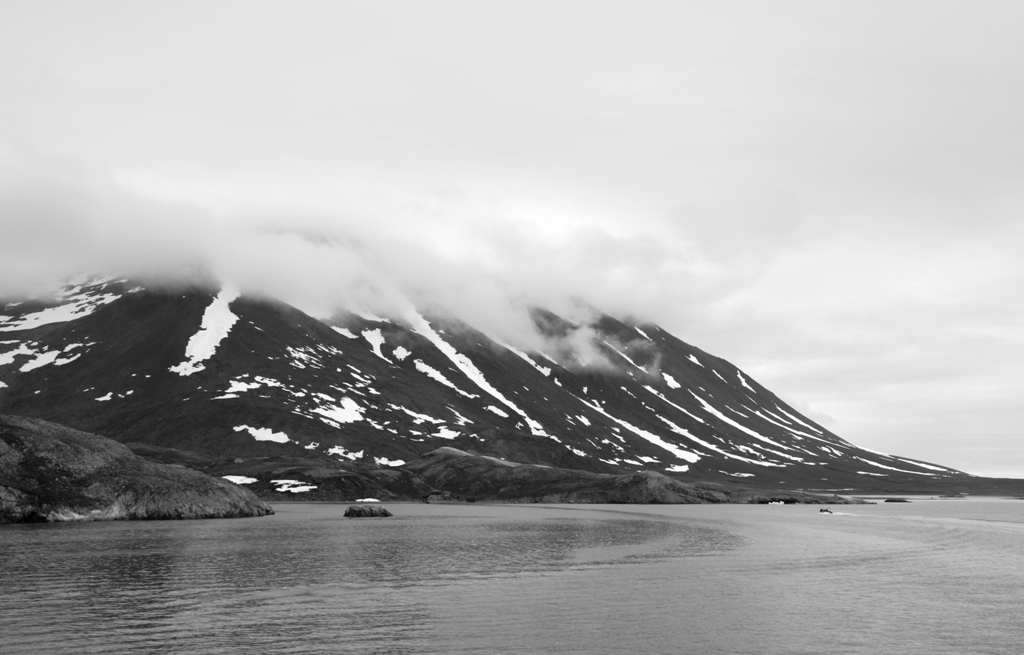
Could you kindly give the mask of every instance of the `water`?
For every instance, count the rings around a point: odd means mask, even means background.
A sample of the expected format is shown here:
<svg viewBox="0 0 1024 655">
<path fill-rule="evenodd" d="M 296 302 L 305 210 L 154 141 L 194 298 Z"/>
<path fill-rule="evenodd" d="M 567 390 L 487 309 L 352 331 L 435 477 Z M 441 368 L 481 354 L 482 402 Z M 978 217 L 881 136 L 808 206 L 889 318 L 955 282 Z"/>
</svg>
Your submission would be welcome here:
<svg viewBox="0 0 1024 655">
<path fill-rule="evenodd" d="M 0 527 L 0 653 L 596 653 L 790 654 L 852 653 L 1019 653 L 1024 631 L 1019 620 L 1024 593 L 1024 501 L 970 499 L 839 507 L 829 517 L 808 506 L 517 506 L 390 504 L 394 519 L 344 519 L 344 505 L 280 504 L 276 516 L 263 519 L 13 526 Z"/>
</svg>

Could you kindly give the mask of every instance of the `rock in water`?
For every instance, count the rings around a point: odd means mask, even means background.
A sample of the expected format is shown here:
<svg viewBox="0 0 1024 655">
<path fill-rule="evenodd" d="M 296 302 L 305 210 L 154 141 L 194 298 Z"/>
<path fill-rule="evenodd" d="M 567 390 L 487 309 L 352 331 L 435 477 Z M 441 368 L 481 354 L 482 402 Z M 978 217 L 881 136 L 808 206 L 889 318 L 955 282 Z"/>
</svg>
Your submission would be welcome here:
<svg viewBox="0 0 1024 655">
<path fill-rule="evenodd" d="M 247 489 L 184 467 L 158 464 L 138 458 L 124 445 L 109 439 L 38 419 L 0 414 L 0 523 L 99 520 L 220 518 L 272 515 L 272 509 Z"/>
<path fill-rule="evenodd" d="M 345 517 L 392 517 L 392 513 L 383 507 L 371 505 L 355 505 L 347 508 L 344 514 Z"/>
</svg>

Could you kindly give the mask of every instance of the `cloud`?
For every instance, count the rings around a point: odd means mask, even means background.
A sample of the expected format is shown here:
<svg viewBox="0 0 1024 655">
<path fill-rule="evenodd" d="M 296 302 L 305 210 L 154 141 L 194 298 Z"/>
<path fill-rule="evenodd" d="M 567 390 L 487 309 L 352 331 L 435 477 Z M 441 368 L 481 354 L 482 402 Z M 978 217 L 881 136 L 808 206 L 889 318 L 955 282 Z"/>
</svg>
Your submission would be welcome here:
<svg viewBox="0 0 1024 655">
<path fill-rule="evenodd" d="M 278 298 L 323 318 L 343 308 L 364 308 L 383 315 L 401 316 L 409 301 L 425 309 L 450 313 L 470 324 L 520 346 L 538 347 L 541 342 L 528 312 L 538 305 L 573 315 L 579 298 L 614 314 L 653 315 L 665 295 L 675 295 L 679 277 L 664 275 L 679 265 L 679 251 L 653 234 L 559 219 L 552 207 L 489 206 L 468 192 L 426 212 L 421 206 L 368 220 L 359 214 L 330 214 L 307 211 L 218 214 L 195 204 L 149 198 L 120 184 L 100 166 L 8 150 L 0 174 L 0 219 L 5 237 L 0 248 L 0 294 L 9 295 L 35 292 L 59 279 L 85 270 L 123 275 L 161 283 L 207 282 L 211 279 L 229 280 L 247 293 Z M 602 359 L 579 334 L 579 354 L 594 365 Z"/>
</svg>

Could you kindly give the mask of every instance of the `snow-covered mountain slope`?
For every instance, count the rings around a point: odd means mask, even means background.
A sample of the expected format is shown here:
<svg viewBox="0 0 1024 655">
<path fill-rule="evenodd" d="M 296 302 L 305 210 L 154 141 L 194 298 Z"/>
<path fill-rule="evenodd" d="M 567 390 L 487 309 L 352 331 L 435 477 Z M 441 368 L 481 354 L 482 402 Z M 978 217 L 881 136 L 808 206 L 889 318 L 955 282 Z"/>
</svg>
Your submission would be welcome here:
<svg viewBox="0 0 1024 655">
<path fill-rule="evenodd" d="M 533 318 L 546 340 L 545 352 L 524 352 L 452 319 L 424 315 L 412 309 L 399 321 L 361 313 L 347 313 L 328 323 L 281 303 L 244 297 L 236 289 L 165 291 L 110 278 L 74 281 L 65 288 L 55 306 L 25 303 L 0 306 L 0 412 L 35 416 L 120 440 L 182 449 L 224 457 L 301 456 L 394 467 L 444 445 L 530 463 L 600 472 L 654 470 L 686 480 L 732 481 L 822 489 L 881 488 L 968 477 L 953 469 L 857 448 L 802 415 L 733 365 L 687 344 L 653 324 L 632 325 L 604 315 L 581 326 L 539 309 Z"/>
</svg>

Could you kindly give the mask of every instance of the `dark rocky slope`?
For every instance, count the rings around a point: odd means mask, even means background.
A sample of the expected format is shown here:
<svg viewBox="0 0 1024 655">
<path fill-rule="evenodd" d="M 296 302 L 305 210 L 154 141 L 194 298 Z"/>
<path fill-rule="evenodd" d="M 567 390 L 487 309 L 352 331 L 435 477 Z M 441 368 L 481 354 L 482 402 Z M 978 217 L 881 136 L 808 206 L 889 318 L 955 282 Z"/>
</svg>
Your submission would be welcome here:
<svg viewBox="0 0 1024 655">
<path fill-rule="evenodd" d="M 184 467 L 159 464 L 137 457 L 125 446 L 109 439 L 38 419 L 0 415 L 0 523 L 97 520 L 214 518 L 260 516 L 273 513 L 270 507 L 247 489 Z"/>
</svg>

